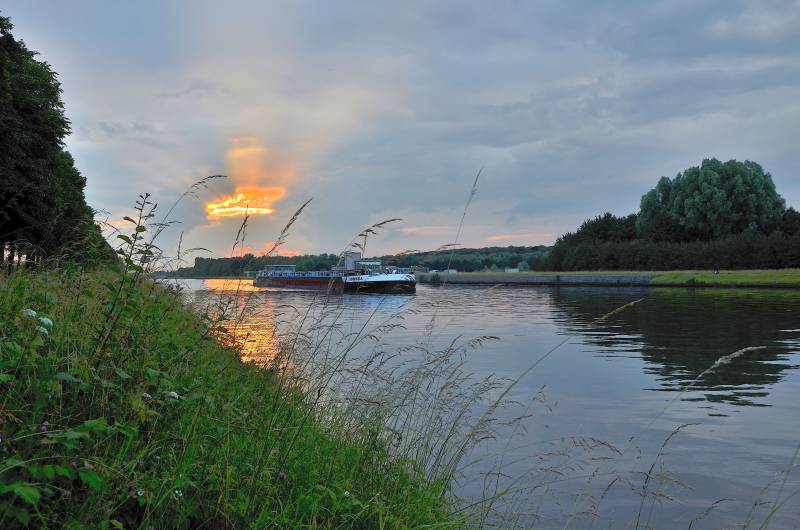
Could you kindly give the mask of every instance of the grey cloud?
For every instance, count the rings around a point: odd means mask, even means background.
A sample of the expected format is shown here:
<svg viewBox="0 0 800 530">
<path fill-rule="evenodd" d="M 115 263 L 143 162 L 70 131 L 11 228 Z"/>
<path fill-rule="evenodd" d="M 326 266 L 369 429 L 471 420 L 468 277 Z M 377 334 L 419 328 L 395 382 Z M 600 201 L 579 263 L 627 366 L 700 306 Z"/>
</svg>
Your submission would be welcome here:
<svg viewBox="0 0 800 530">
<path fill-rule="evenodd" d="M 135 189 L 175 196 L 201 175 L 225 171 L 225 155 L 232 135 L 253 134 L 303 167 L 273 220 L 260 219 L 259 230 L 268 235 L 303 198 L 316 197 L 295 232 L 309 251 L 333 250 L 372 220 L 400 215 L 412 226 L 448 226 L 458 219 L 476 169 L 485 167 L 480 188 L 469 215 L 465 244 L 484 244 L 488 233 L 561 233 L 606 210 L 621 214 L 636 210 L 640 197 L 663 175 L 670 176 L 708 156 L 747 158 L 763 163 L 790 204 L 800 205 L 799 155 L 794 139 L 800 135 L 800 1 L 678 0 L 651 2 L 628 0 L 513 2 L 493 4 L 475 1 L 387 3 L 245 2 L 231 7 L 212 2 L 193 2 L 163 10 L 156 3 L 142 4 L 140 16 L 158 21 L 132 36 L 118 30 L 130 8 L 105 3 L 88 18 L 78 8 L 65 10 L 58 24 L 19 1 L 6 8 L 20 31 L 49 36 L 38 49 L 46 57 L 67 58 L 53 65 L 65 81 L 68 109 L 77 131 L 71 147 L 89 181 L 89 196 L 110 209 Z M 228 251 L 229 241 L 216 240 L 227 224 L 204 236 L 202 203 L 189 202 L 179 209 L 186 229 L 199 239 L 190 244 Z M 397 232 L 385 245 L 410 243 L 419 234 Z M 107 40 L 114 60 L 98 53 Z"/>
<path fill-rule="evenodd" d="M 200 97 L 212 95 L 220 93 L 230 93 L 217 83 L 210 81 L 198 80 L 192 82 L 185 88 L 177 90 L 160 92 L 158 95 L 166 98 L 177 98 L 191 96 L 196 97 Z"/>
<path fill-rule="evenodd" d="M 97 123 L 97 129 L 107 136 L 112 137 L 117 137 L 121 136 L 125 137 L 138 136 L 151 136 L 157 134 L 157 128 L 151 124 L 132 122 L 113 122 L 101 121 Z"/>
</svg>

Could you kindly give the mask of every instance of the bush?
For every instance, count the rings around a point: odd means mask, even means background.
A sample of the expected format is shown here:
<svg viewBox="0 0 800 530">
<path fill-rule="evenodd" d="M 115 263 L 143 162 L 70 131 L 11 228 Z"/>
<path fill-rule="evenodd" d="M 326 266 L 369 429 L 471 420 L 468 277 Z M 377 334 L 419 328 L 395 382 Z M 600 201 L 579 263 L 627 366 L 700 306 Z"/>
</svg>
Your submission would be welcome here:
<svg viewBox="0 0 800 530">
<path fill-rule="evenodd" d="M 551 270 L 665 270 L 688 269 L 771 269 L 800 267 L 800 232 L 790 237 L 778 231 L 770 235 L 750 232 L 710 241 L 700 241 L 681 243 L 648 241 L 639 239 L 625 242 L 588 241 L 569 244 L 562 242 L 557 243 L 549 257 L 548 265 Z"/>
</svg>

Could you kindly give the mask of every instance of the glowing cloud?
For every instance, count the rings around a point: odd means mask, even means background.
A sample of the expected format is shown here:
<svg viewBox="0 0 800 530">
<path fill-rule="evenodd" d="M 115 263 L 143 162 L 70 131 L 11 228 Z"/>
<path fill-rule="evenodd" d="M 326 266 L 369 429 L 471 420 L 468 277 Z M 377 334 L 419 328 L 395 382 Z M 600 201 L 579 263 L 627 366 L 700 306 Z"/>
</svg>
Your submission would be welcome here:
<svg viewBox="0 0 800 530">
<path fill-rule="evenodd" d="M 242 246 L 238 246 L 234 249 L 227 251 L 223 256 L 227 258 L 236 257 L 242 257 L 248 254 L 262 256 L 266 256 L 268 251 L 274 248 L 274 241 L 269 241 L 264 243 L 262 248 L 258 249 L 248 244 Z M 303 255 L 303 252 L 297 249 L 284 248 L 279 246 L 272 254 L 273 256 L 290 257 L 295 257 Z"/>
<path fill-rule="evenodd" d="M 271 214 L 274 210 L 273 204 L 286 195 L 286 185 L 296 176 L 296 168 L 289 164 L 281 164 L 272 159 L 268 164 L 268 152 L 257 137 L 251 136 L 234 137 L 227 154 L 228 172 L 232 181 L 236 186 L 232 194 L 218 197 L 206 204 L 207 218 L 212 219 L 249 215 L 254 216 Z"/>
<path fill-rule="evenodd" d="M 265 215 L 274 212 L 270 205 L 285 195 L 285 187 L 271 187 L 243 188 L 237 187 L 233 195 L 223 198 L 219 198 L 206 204 L 207 215 L 208 219 L 227 217 L 242 216 L 246 214 L 251 215 Z"/>
<path fill-rule="evenodd" d="M 273 255 L 284 257 L 295 257 L 300 256 L 304 253 L 297 249 L 285 248 L 281 246 L 274 250 Z M 269 241 L 264 244 L 264 249 L 259 252 L 259 255 L 267 255 L 267 252 L 274 247 L 275 241 Z"/>
<path fill-rule="evenodd" d="M 406 234 L 438 235 L 442 235 L 455 232 L 455 228 L 451 226 L 433 225 L 431 226 L 417 226 L 403 227 L 399 228 L 399 232 Z"/>
<path fill-rule="evenodd" d="M 518 233 L 512 233 L 492 235 L 486 238 L 486 240 L 491 242 L 502 241 L 509 241 L 532 240 L 536 241 L 552 239 L 553 235 L 554 234 L 548 233 L 520 232 Z"/>
</svg>

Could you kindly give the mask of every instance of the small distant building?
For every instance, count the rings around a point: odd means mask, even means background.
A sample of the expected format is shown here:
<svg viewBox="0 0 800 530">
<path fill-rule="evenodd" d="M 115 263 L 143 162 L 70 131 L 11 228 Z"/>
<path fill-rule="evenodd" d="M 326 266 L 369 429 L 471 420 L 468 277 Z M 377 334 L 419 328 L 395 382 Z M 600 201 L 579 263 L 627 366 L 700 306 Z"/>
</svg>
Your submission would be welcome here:
<svg viewBox="0 0 800 530">
<path fill-rule="evenodd" d="M 506 273 L 517 273 L 519 272 L 519 268 L 515 267 L 506 267 L 505 270 Z"/>
</svg>

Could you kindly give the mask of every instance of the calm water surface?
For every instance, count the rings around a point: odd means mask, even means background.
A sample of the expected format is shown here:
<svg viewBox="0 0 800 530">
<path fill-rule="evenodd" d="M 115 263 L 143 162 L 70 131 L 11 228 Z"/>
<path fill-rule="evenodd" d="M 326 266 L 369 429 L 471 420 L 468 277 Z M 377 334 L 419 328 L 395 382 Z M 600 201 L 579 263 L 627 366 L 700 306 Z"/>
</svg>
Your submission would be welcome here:
<svg viewBox="0 0 800 530">
<path fill-rule="evenodd" d="M 436 287 L 420 285 L 416 296 L 345 295 L 336 299 L 347 315 L 343 324 L 356 328 L 370 315 L 387 316 L 402 311 L 404 328 L 392 330 L 381 340 L 397 349 L 422 337 L 435 315 L 434 341 L 443 344 L 457 336 L 499 336 L 468 355 L 467 368 L 481 377 L 490 373 L 515 378 L 540 359 L 539 364 L 517 384 L 511 395 L 530 416 L 512 438 L 491 441 L 478 452 L 479 462 L 467 468 L 459 490 L 464 497 L 480 496 L 485 486 L 484 472 L 498 470 L 521 491 L 502 500 L 502 510 L 519 514 L 520 525 L 562 529 L 567 519 L 576 528 L 635 528 L 638 517 L 640 528 L 686 528 L 694 518 L 693 528 L 758 528 L 775 499 L 786 500 L 770 523 L 769 528 L 799 528 L 800 520 L 800 469 L 791 467 L 800 439 L 800 292 L 784 291 L 454 286 Z M 258 309 L 244 325 L 253 331 L 245 352 L 255 358 L 274 347 L 272 335 L 265 331 L 284 304 L 299 307 L 320 301 L 317 294 L 302 291 L 256 290 L 243 282 L 241 296 L 254 296 L 250 303 Z M 235 293 L 237 282 L 217 280 L 183 280 L 194 301 L 207 301 L 221 293 Z M 719 358 L 749 346 L 765 346 L 704 374 Z M 598 317 L 639 298 L 639 303 L 596 324 Z M 642 504 L 641 493 L 647 471 L 653 476 L 646 489 L 651 493 Z M 520 413 L 511 409 L 500 412 L 511 417 Z M 661 449 L 674 429 L 683 426 Z"/>
</svg>

